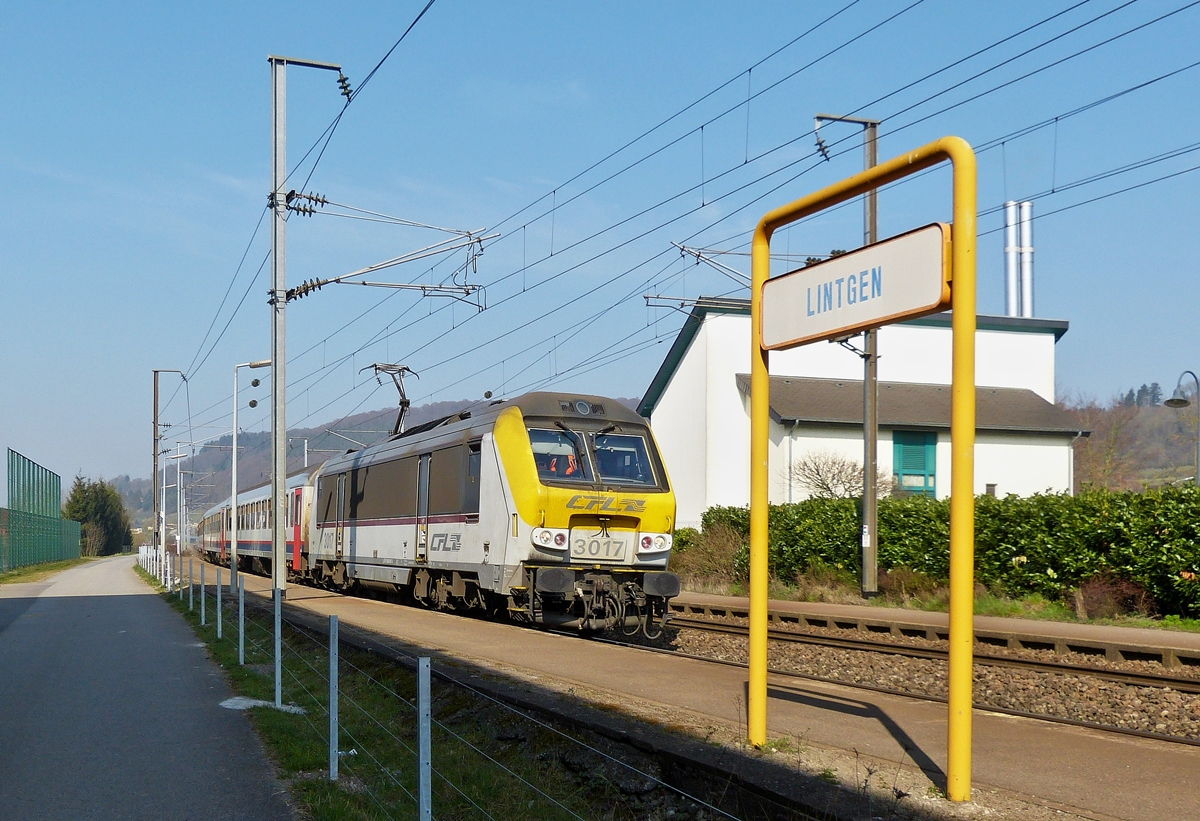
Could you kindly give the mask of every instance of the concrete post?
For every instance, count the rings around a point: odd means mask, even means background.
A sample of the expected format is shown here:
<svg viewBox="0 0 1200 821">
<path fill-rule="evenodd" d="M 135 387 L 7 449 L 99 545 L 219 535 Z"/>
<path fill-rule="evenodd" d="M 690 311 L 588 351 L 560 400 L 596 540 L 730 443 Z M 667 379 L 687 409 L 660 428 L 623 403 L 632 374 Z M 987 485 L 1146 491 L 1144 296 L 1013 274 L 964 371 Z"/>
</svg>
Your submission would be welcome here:
<svg viewBox="0 0 1200 821">
<path fill-rule="evenodd" d="M 244 578 L 239 575 L 238 580 L 238 651 L 239 665 L 244 665 L 244 636 L 245 632 L 244 609 Z"/>
<path fill-rule="evenodd" d="M 221 639 L 223 635 L 222 602 L 222 580 L 221 582 L 222 569 L 218 566 L 216 569 L 216 623 L 217 639 Z"/>
<path fill-rule="evenodd" d="M 286 509 L 286 318 L 286 224 L 287 210 L 285 183 L 287 178 L 286 155 L 286 59 L 270 57 L 272 92 L 272 247 L 271 334 L 272 387 L 271 394 L 271 566 L 274 589 L 286 588 L 286 538 L 284 514 Z"/>
<path fill-rule="evenodd" d="M 281 672 L 281 605 L 282 589 L 274 586 L 273 590 L 274 612 L 274 683 L 275 707 L 279 709 L 282 705 Z"/>
<path fill-rule="evenodd" d="M 418 743 L 419 771 L 418 814 L 419 821 L 432 821 L 431 804 L 431 716 L 430 689 L 430 658 L 421 656 L 418 660 Z"/>
<path fill-rule="evenodd" d="M 329 622 L 329 779 L 332 783 L 338 780 L 338 743 L 339 739 L 338 718 L 338 652 L 339 646 L 338 615 L 329 615 Z"/>
<path fill-rule="evenodd" d="M 202 561 L 201 565 L 200 582 L 200 598 L 201 620 L 201 625 L 206 626 L 206 605 L 205 582 L 205 565 Z"/>
</svg>

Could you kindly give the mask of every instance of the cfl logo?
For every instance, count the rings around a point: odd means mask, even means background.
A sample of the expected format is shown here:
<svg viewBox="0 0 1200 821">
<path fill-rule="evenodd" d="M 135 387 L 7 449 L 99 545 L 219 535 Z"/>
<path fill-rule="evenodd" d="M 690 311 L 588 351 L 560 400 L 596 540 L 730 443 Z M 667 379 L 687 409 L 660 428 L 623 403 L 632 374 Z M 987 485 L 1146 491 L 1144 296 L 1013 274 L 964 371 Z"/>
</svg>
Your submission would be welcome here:
<svg viewBox="0 0 1200 821">
<path fill-rule="evenodd" d="M 461 547 L 461 534 L 450 534 L 441 533 L 433 535 L 431 542 L 431 551 L 455 552 L 459 551 Z"/>
<path fill-rule="evenodd" d="M 643 513 L 646 505 L 644 500 L 628 498 L 608 497 L 600 495 L 582 494 L 576 494 L 565 504 L 568 509 L 589 511 L 608 512 Z"/>
</svg>

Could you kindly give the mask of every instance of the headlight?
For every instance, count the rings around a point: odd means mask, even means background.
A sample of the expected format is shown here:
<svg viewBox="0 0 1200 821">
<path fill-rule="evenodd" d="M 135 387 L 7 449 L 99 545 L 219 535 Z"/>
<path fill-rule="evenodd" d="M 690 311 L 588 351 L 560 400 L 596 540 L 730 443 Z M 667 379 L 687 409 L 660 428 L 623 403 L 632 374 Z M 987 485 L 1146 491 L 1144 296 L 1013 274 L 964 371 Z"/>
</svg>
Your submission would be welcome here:
<svg viewBox="0 0 1200 821">
<path fill-rule="evenodd" d="M 564 531 L 538 527 L 531 531 L 531 540 L 534 547 L 539 549 L 556 550 L 565 549 L 568 540 L 566 531 Z"/>
<path fill-rule="evenodd" d="M 655 537 L 653 542 L 655 549 L 660 550 L 665 549 L 667 544 L 666 539 L 663 535 L 659 535 Z"/>
</svg>

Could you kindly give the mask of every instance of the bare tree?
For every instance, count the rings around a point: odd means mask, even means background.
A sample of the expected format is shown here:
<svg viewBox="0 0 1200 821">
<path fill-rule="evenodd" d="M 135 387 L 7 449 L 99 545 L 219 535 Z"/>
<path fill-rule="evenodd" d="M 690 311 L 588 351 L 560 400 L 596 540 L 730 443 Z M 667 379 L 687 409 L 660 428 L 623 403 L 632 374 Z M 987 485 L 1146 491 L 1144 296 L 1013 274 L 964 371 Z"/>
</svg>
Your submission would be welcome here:
<svg viewBox="0 0 1200 821">
<path fill-rule="evenodd" d="M 1141 486 L 1139 479 L 1141 465 L 1134 451 L 1137 443 L 1136 424 L 1140 408 L 1135 404 L 1127 404 L 1118 396 L 1106 407 L 1091 400 L 1072 409 L 1082 429 L 1091 431 L 1090 437 L 1077 439 L 1074 445 L 1076 490 L 1089 486 L 1113 489 L 1133 489 Z"/>
<path fill-rule="evenodd" d="M 840 454 L 823 451 L 809 451 L 793 462 L 790 468 L 790 476 L 793 481 L 809 492 L 811 496 L 821 498 L 854 498 L 862 496 L 864 485 L 864 470 L 861 464 Z M 875 478 L 879 496 L 889 495 L 892 488 L 892 477 L 880 471 Z"/>
<path fill-rule="evenodd" d="M 105 545 L 107 534 L 103 527 L 93 522 L 84 522 L 81 527 L 82 535 L 82 555 L 92 557 L 102 555 Z"/>
</svg>

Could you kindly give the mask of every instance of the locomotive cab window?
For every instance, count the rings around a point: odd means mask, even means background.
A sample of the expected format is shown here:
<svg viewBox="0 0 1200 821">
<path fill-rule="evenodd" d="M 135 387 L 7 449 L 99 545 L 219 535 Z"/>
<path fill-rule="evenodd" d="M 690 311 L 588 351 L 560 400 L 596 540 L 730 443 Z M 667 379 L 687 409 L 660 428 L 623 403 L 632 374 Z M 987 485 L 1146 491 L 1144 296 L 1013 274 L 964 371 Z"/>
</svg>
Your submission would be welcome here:
<svg viewBox="0 0 1200 821">
<path fill-rule="evenodd" d="M 657 484 L 644 437 L 636 435 L 604 433 L 595 436 L 593 441 L 597 469 L 602 482 L 620 485 L 633 485 L 656 486 Z"/>
<path fill-rule="evenodd" d="M 538 429 L 532 428 L 528 431 L 539 476 L 542 481 L 559 481 L 592 482 L 591 467 L 583 448 L 581 438 L 574 431 Z"/>
</svg>

